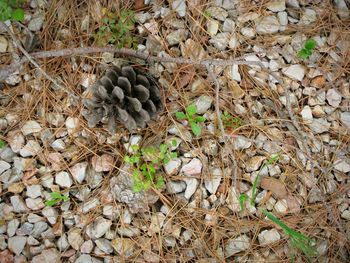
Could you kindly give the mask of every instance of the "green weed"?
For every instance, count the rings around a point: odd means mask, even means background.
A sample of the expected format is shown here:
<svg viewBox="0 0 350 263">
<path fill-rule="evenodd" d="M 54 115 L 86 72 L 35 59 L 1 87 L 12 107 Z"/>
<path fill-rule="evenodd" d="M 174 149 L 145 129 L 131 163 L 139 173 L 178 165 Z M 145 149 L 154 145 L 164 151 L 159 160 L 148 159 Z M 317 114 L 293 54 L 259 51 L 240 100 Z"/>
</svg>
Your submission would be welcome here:
<svg viewBox="0 0 350 263">
<path fill-rule="evenodd" d="M 239 117 L 233 117 L 229 112 L 225 111 L 220 115 L 223 125 L 225 129 L 229 128 L 230 129 L 236 129 L 241 126 L 242 126 L 243 122 Z"/>
<path fill-rule="evenodd" d="M 137 38 L 133 36 L 132 31 L 135 27 L 135 23 L 136 21 L 134 12 L 130 10 L 122 10 L 118 16 L 111 13 L 107 13 L 103 20 L 103 26 L 100 27 L 98 32 L 96 33 L 94 37 L 98 45 L 103 46 L 108 44 L 112 44 L 119 48 L 132 48 L 136 49 L 138 43 Z"/>
<path fill-rule="evenodd" d="M 316 41 L 313 39 L 307 39 L 304 45 L 304 49 L 303 47 L 298 53 L 299 58 L 304 59 L 305 59 L 309 58 L 312 54 L 313 50 L 316 46 Z"/>
<path fill-rule="evenodd" d="M 23 21 L 24 19 L 24 10 L 20 8 L 20 5 L 25 1 L 21 0 L 1 0 L 0 3 L 0 21 L 12 20 L 17 21 Z"/>
<path fill-rule="evenodd" d="M 131 156 L 128 155 L 124 157 L 124 161 L 134 166 L 133 175 L 133 180 L 134 184 L 133 189 L 134 192 L 139 192 L 143 190 L 147 190 L 154 184 L 157 189 L 161 188 L 164 184 L 164 179 L 162 175 L 157 175 L 157 171 L 160 165 L 169 163 L 168 162 L 172 159 L 177 157 L 177 153 L 170 150 L 166 144 L 162 144 L 157 148 L 152 146 L 150 147 L 140 149 L 138 145 L 133 145 L 132 148 L 134 152 Z M 173 147 L 177 144 L 175 139 L 172 143 Z"/>
<path fill-rule="evenodd" d="M 45 205 L 50 207 L 54 206 L 59 203 L 62 202 L 67 201 L 69 200 L 69 196 L 67 195 L 62 195 L 61 193 L 57 192 L 52 192 L 50 193 L 51 199 L 52 200 L 47 200 L 45 203 Z"/>
<path fill-rule="evenodd" d="M 204 122 L 207 120 L 202 116 L 197 116 L 197 108 L 194 104 L 190 104 L 185 110 L 185 114 L 184 112 L 176 112 L 175 115 L 178 120 L 185 120 L 187 119 L 191 127 L 191 129 L 194 135 L 196 136 L 200 136 L 202 131 L 200 126 L 199 123 Z"/>
<path fill-rule="evenodd" d="M 309 258 L 314 257 L 318 255 L 318 253 L 314 245 L 314 241 L 310 238 L 290 228 L 280 220 L 277 218 L 271 213 L 264 209 L 262 211 L 269 219 L 282 228 L 285 233 L 290 237 L 292 246 L 301 251 L 305 254 L 307 258 Z"/>
<path fill-rule="evenodd" d="M 0 139 L 0 149 L 4 148 L 6 146 L 6 142 L 4 140 Z"/>
</svg>

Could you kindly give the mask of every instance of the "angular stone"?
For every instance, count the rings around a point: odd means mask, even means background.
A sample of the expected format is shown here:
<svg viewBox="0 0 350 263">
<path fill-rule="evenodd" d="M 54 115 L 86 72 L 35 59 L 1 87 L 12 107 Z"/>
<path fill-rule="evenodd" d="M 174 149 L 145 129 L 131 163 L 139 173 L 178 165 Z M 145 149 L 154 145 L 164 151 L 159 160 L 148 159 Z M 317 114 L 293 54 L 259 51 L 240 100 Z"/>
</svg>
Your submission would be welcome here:
<svg viewBox="0 0 350 263">
<path fill-rule="evenodd" d="M 71 187 L 73 182 L 71 177 L 68 172 L 62 171 L 55 175 L 55 183 L 64 188 L 68 188 Z"/>
<path fill-rule="evenodd" d="M 282 69 L 283 74 L 290 78 L 294 80 L 302 81 L 305 75 L 306 71 L 304 66 L 298 64 L 294 64 Z"/>
<path fill-rule="evenodd" d="M 280 27 L 280 25 L 278 19 L 274 16 L 268 16 L 266 17 L 265 17 L 256 21 L 256 32 L 259 34 L 270 34 L 277 33 Z"/>
<path fill-rule="evenodd" d="M 225 246 L 225 256 L 228 257 L 240 252 L 243 251 L 247 250 L 250 246 L 250 242 L 251 242 L 250 238 L 246 235 L 245 234 L 243 235 L 233 239 L 229 239 Z"/>
<path fill-rule="evenodd" d="M 182 172 L 187 176 L 192 176 L 199 175 L 201 173 L 202 167 L 202 162 L 197 158 L 193 158 L 189 163 L 185 164 L 182 168 Z"/>
<path fill-rule="evenodd" d="M 31 121 L 28 121 L 23 125 L 21 130 L 23 134 L 24 135 L 26 136 L 31 134 L 40 132 L 42 129 L 39 123 L 35 122 L 37 121 L 29 120 Z"/>
<path fill-rule="evenodd" d="M 73 177 L 78 183 L 82 183 L 84 181 L 87 174 L 87 169 L 88 163 L 86 162 L 76 163 L 72 168 L 71 166 L 70 171 Z"/>
<path fill-rule="evenodd" d="M 261 232 L 258 236 L 259 244 L 262 246 L 268 245 L 277 241 L 280 240 L 281 237 L 279 233 L 276 229 L 273 229 L 269 230 L 265 230 Z"/>
<path fill-rule="evenodd" d="M 15 237 L 10 237 L 8 240 L 8 248 L 14 253 L 18 256 L 19 255 L 20 255 L 23 250 L 27 240 L 27 237 L 23 236 L 13 236 Z"/>
</svg>

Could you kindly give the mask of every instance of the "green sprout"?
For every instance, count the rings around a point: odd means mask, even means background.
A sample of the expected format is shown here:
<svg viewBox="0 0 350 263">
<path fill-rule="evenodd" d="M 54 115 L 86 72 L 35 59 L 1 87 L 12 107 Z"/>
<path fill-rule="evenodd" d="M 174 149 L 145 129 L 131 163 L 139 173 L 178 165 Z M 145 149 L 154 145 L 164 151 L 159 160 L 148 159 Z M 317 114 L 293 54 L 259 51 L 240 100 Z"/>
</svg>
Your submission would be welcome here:
<svg viewBox="0 0 350 263">
<path fill-rule="evenodd" d="M 243 122 L 239 117 L 233 117 L 228 111 L 224 111 L 220 116 L 223 123 L 225 129 L 229 128 L 233 129 L 237 129 L 238 127 L 242 126 Z"/>
<path fill-rule="evenodd" d="M 290 228 L 280 220 L 277 218 L 271 213 L 264 209 L 262 211 L 269 219 L 282 228 L 284 232 L 288 235 L 291 240 L 291 242 L 292 246 L 301 251 L 305 254 L 307 258 L 309 258 L 314 257 L 318 255 L 318 253 L 314 245 L 314 241 L 310 238 Z"/>
<path fill-rule="evenodd" d="M 303 48 L 298 52 L 298 56 L 302 59 L 308 59 L 312 54 L 313 50 L 316 46 L 316 41 L 313 39 L 309 39 L 305 41 L 304 48 Z"/>
<path fill-rule="evenodd" d="M 194 135 L 196 136 L 200 136 L 201 134 L 201 126 L 197 123 L 204 122 L 207 120 L 202 116 L 197 116 L 197 108 L 194 104 L 190 104 L 185 110 L 185 114 L 184 112 L 176 112 L 175 115 L 178 120 L 183 120 L 187 119 L 191 127 L 191 129 Z"/>
<path fill-rule="evenodd" d="M 10 19 L 11 20 L 18 21 L 22 22 L 24 19 L 24 10 L 18 7 L 25 1 L 21 0 L 1 0 L 0 3 L 0 21 L 5 21 Z"/>
<path fill-rule="evenodd" d="M 50 207 L 54 206 L 59 203 L 62 202 L 67 201 L 69 200 L 69 196 L 67 195 L 62 195 L 61 193 L 57 192 L 52 192 L 50 193 L 51 199 L 52 200 L 49 200 L 45 201 L 45 205 Z"/>
<path fill-rule="evenodd" d="M 4 140 L 0 139 L 0 149 L 4 148 L 6 146 L 6 142 Z"/>
<path fill-rule="evenodd" d="M 132 31 L 135 27 L 135 23 L 136 21 L 134 12 L 130 10 L 121 10 L 119 16 L 111 13 L 107 13 L 103 20 L 103 26 L 100 27 L 98 32 L 96 33 L 94 37 L 98 45 L 103 46 L 108 44 L 112 44 L 119 48 L 131 48 L 131 47 L 136 49 L 138 43 L 137 38 L 132 35 Z"/>
<path fill-rule="evenodd" d="M 163 176 L 157 174 L 160 165 L 169 163 L 170 160 L 177 157 L 177 152 L 171 152 L 166 144 L 162 144 L 157 148 L 152 146 L 150 147 L 140 149 L 138 145 L 132 145 L 132 150 L 135 152 L 130 156 L 128 155 L 124 157 L 124 161 L 129 164 L 133 165 L 134 169 L 132 177 L 134 182 L 133 189 L 134 192 L 139 192 L 143 190 L 149 190 L 153 183 L 157 189 L 161 188 L 164 184 L 164 180 Z M 172 140 L 172 146 L 176 145 L 176 140 Z"/>
</svg>

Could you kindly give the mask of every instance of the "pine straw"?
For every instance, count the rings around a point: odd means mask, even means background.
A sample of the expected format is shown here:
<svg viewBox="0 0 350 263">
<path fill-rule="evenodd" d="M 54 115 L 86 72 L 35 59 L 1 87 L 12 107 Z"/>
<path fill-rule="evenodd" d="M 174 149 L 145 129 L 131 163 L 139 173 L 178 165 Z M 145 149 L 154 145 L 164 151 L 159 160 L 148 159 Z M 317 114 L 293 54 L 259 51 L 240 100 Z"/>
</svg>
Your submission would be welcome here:
<svg viewBox="0 0 350 263">
<path fill-rule="evenodd" d="M 152 251 L 159 255 L 162 263 L 176 258 L 178 262 L 186 262 L 191 259 L 186 255 L 192 248 L 197 259 L 212 257 L 221 262 L 217 249 L 224 246 L 228 238 L 232 238 L 251 231 L 253 234 L 250 248 L 240 255 L 241 261 L 248 258 L 258 260 L 260 255 L 272 250 L 281 257 L 268 262 L 289 262 L 293 261 L 283 251 L 291 249 L 286 235 L 278 242 L 266 247 L 259 247 L 256 237 L 262 230 L 277 227 L 269 222 L 248 213 L 244 216 L 231 212 L 228 208 L 220 206 L 211 210 L 209 214 L 217 217 L 217 223 L 211 224 L 203 220 L 209 211 L 199 208 L 188 208 L 185 201 L 163 192 L 159 193 L 161 202 L 167 205 L 171 212 L 165 221 L 162 231 L 150 237 L 145 230 L 140 237 L 132 238 L 138 248 L 139 255 Z M 89 141 L 76 138 L 71 140 L 71 145 L 75 146 L 76 155 L 71 162 L 64 161 L 62 167 L 67 169 L 79 161 L 90 160 L 92 156 L 110 152 L 116 159 L 115 170 L 105 177 L 102 186 L 92 191 L 88 199 L 95 197 L 105 198 L 109 190 L 109 181 L 112 176 L 116 176 L 125 152 L 121 139 L 127 132 L 122 130 L 118 137 L 117 143 L 111 145 L 100 139 L 98 135 L 107 135 L 104 129 L 100 128 L 89 129 L 80 112 L 82 105 L 80 101 L 78 105 L 67 107 L 68 98 L 60 91 L 52 91 L 51 84 L 45 78 L 36 78 L 40 91 L 30 88 L 29 83 L 23 82 L 17 86 L 3 91 L 2 96 L 9 99 L 8 106 L 0 110 L 2 116 L 10 113 L 18 115 L 20 121 L 8 127 L 3 134 L 20 127 L 26 120 L 36 120 L 44 127 L 48 126 L 45 116 L 51 112 L 61 113 L 65 116 L 78 117 L 82 126 L 91 136 Z M 344 251 L 349 251 L 348 234 L 349 224 L 340 218 L 337 201 L 342 193 L 348 191 L 350 185 L 337 185 L 337 191 L 321 204 L 309 204 L 304 200 L 301 213 L 288 216 L 279 216 L 288 226 L 320 241 L 324 240 L 328 241 L 328 257 L 333 262 L 341 262 L 344 258 Z M 95 1 L 62 1 L 53 1 L 46 13 L 45 26 L 39 37 L 44 40 L 38 49 L 48 50 L 59 48 L 87 46 L 92 44 L 91 33 L 98 29 L 100 24 L 92 26 L 87 33 L 80 30 L 81 21 L 86 14 L 96 13 Z M 165 139 L 165 130 L 176 121 L 172 118 L 174 109 L 183 110 L 196 96 L 204 94 L 212 97 L 214 102 L 215 92 L 207 79 L 206 73 L 190 65 L 179 65 L 169 80 L 169 89 L 164 90 L 164 99 L 178 94 L 177 100 L 166 105 L 166 111 L 159 121 L 142 131 L 144 146 Z M 73 94 L 81 96 L 82 90 L 79 85 L 83 71 L 80 67 L 84 62 L 92 67 L 90 73 L 96 73 L 101 64 L 99 56 L 77 56 L 78 70 L 72 69 L 72 58 L 57 58 L 43 59 L 40 64 L 48 74 L 62 80 L 64 84 Z M 346 39 L 350 31 L 349 24 L 336 18 L 336 12 L 329 1 L 325 12 L 318 14 L 318 20 L 313 27 L 303 27 L 297 26 L 286 31 L 286 35 L 300 30 L 309 37 L 318 34 L 328 34 L 333 30 Z M 272 126 L 283 130 L 280 120 L 273 114 L 266 116 L 260 116 L 263 121 L 270 124 L 262 127 L 249 121 L 255 118 L 250 106 L 244 105 L 251 110 L 244 117 L 245 125 L 235 130 L 235 134 L 243 135 L 254 139 L 258 133 L 263 133 L 271 140 L 286 146 L 285 142 L 279 140 L 268 131 Z M 204 48 L 208 47 L 208 36 L 206 32 L 204 11 L 208 4 L 205 0 L 198 5 L 188 7 L 191 12 L 187 17 L 186 25 L 193 40 L 200 42 Z M 284 153 L 291 157 L 294 167 L 285 167 L 285 182 L 296 195 L 298 186 L 306 189 L 305 182 L 300 180 L 300 174 L 307 173 L 297 157 L 295 147 L 284 148 Z M 277 94 L 267 87 L 259 83 L 247 73 L 247 67 L 239 66 L 243 81 L 242 87 L 247 94 L 252 91 L 277 103 Z M 274 36 L 259 36 L 254 39 L 248 39 L 235 50 L 210 54 L 214 57 L 226 58 L 245 54 L 248 45 L 259 45 L 267 48 L 277 44 Z M 198 141 L 194 139 L 191 143 L 187 142 L 183 148 L 193 151 L 204 163 L 203 175 L 200 179 L 201 184 L 206 176 L 210 176 L 208 172 L 208 164 L 214 163 L 222 168 L 227 167 L 229 161 L 222 158 L 207 158 L 201 149 Z M 166 236 L 172 236 L 167 227 L 169 225 L 194 231 L 192 238 L 183 244 L 177 242 L 174 248 L 166 247 L 163 243 Z M 350 71 L 348 54 L 344 54 L 344 63 L 331 65 L 326 63 L 327 57 L 322 57 L 318 64 L 321 69 L 327 72 L 336 67 L 337 78 Z M 249 1 L 242 1 L 241 9 L 263 14 L 264 6 L 269 1 L 259 1 L 258 5 L 251 5 Z M 238 101 L 222 92 L 222 107 L 234 115 L 232 105 Z M 326 172 L 331 168 L 332 160 L 320 154 L 312 156 Z M 87 224 L 102 214 L 102 205 L 85 215 L 79 214 Z M 244 182 L 242 166 L 249 156 L 245 153 L 236 151 L 235 156 L 240 166 L 239 180 Z M 118 10 L 130 6 L 132 1 L 118 5 L 114 3 L 119 1 L 107 1 L 101 4 L 109 10 Z M 156 211 L 151 211 L 143 215 L 137 215 L 134 221 L 139 221 L 140 227 L 149 225 L 151 215 Z M 161 31 L 158 36 L 165 42 L 165 36 L 170 32 L 166 28 L 166 21 L 175 15 L 158 20 Z M 72 36 L 63 40 L 57 47 L 58 31 L 65 28 L 70 29 Z M 193 94 L 190 90 L 190 84 L 199 77 L 203 78 L 204 86 Z M 340 135 L 331 132 L 331 137 L 343 142 L 339 147 L 346 147 L 350 139 L 348 135 Z M 224 174 L 224 188 L 220 194 L 225 197 L 231 184 L 230 174 Z M 318 170 L 321 190 L 328 181 L 328 173 Z M 60 6 L 65 6 L 68 11 L 60 22 L 56 17 Z M 45 156 L 52 151 L 46 145 L 40 159 L 43 163 L 47 163 Z M 31 76 L 38 71 L 26 64 L 24 71 Z M 200 189 L 195 192 L 194 200 L 200 203 L 203 197 Z M 60 127 L 49 127 L 53 134 L 61 132 L 64 127 L 63 123 Z M 119 218 L 113 222 L 113 229 L 124 225 Z M 83 190 L 84 184 L 74 183 L 72 189 Z M 74 212 L 78 214 L 76 200 L 72 198 Z M 205 133 L 205 139 L 218 139 L 214 136 Z M 123 213 L 124 205 L 115 204 Z M 286 132 L 286 136 L 296 141 L 290 133 Z M 303 255 L 297 254 L 302 261 L 306 261 Z M 336 148 L 329 153 L 335 157 Z M 172 50 L 166 47 L 166 53 L 172 53 Z M 176 176 L 165 179 L 179 180 Z M 226 145 L 220 145 L 220 152 Z M 29 100 L 23 99 L 28 95 Z"/>
</svg>

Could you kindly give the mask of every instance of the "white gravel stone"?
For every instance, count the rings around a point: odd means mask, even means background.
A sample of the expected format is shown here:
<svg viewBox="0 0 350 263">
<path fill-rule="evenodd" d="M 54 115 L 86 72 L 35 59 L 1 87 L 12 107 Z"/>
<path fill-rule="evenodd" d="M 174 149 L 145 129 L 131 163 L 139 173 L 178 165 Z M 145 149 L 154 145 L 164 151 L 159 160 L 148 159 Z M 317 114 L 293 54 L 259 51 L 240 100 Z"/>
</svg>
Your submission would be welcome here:
<svg viewBox="0 0 350 263">
<path fill-rule="evenodd" d="M 167 175 L 174 175 L 178 174 L 179 170 L 181 166 L 181 159 L 177 158 L 173 158 L 175 159 L 171 159 L 168 163 L 164 165 L 164 169 Z"/>
<path fill-rule="evenodd" d="M 40 132 L 42 129 L 42 128 L 38 122 L 31 120 L 32 121 L 28 121 L 23 125 L 21 130 L 23 134 L 24 135 L 26 136 L 31 134 Z"/>
<path fill-rule="evenodd" d="M 195 105 L 197 108 L 197 114 L 203 114 L 207 112 L 211 106 L 213 100 L 211 96 L 203 95 L 202 95 L 196 100 Z"/>
<path fill-rule="evenodd" d="M 62 171 L 55 175 L 55 183 L 64 188 L 68 188 L 72 186 L 73 182 L 71 177 L 68 172 Z"/>
<path fill-rule="evenodd" d="M 92 210 L 97 207 L 100 203 L 100 202 L 98 198 L 94 198 L 86 202 L 84 202 L 78 210 L 83 213 L 85 214 L 86 213 Z"/>
<path fill-rule="evenodd" d="M 113 251 L 113 247 L 111 245 L 111 241 L 104 238 L 100 238 L 100 239 L 95 240 L 95 243 L 98 248 L 102 251 L 107 254 L 111 254 Z"/>
<path fill-rule="evenodd" d="M 186 14 L 187 8 L 186 1 L 184 0 L 176 0 L 172 2 L 172 9 L 177 12 L 177 13 L 180 17 L 184 17 Z"/>
<path fill-rule="evenodd" d="M 28 25 L 28 29 L 32 31 L 37 31 L 41 30 L 42 27 L 44 22 L 44 16 L 42 15 L 37 15 L 39 16 L 35 17 L 31 20 L 30 21 Z"/>
<path fill-rule="evenodd" d="M 313 117 L 311 108 L 307 105 L 306 105 L 301 112 L 301 115 L 303 120 L 305 124 L 311 124 L 313 120 Z"/>
<path fill-rule="evenodd" d="M 228 192 L 228 195 L 226 201 L 228 208 L 232 210 L 234 212 L 239 212 L 241 210 L 239 200 L 239 194 L 234 187 L 231 187 Z"/>
<path fill-rule="evenodd" d="M 21 197 L 17 195 L 15 195 L 10 197 L 11 204 L 15 213 L 21 213 L 28 212 L 29 210 L 28 208 Z"/>
<path fill-rule="evenodd" d="M 71 166 L 70 171 L 73 177 L 78 183 L 82 183 L 85 179 L 87 174 L 87 169 L 88 163 L 86 162 L 76 163 L 72 168 Z"/>
<path fill-rule="evenodd" d="M 192 176 L 199 175 L 201 173 L 202 167 L 202 162 L 197 158 L 193 158 L 189 163 L 185 164 L 182 168 L 182 172 L 187 176 Z"/>
<path fill-rule="evenodd" d="M 225 32 L 223 33 L 219 33 L 210 39 L 209 42 L 211 44 L 216 48 L 221 51 L 225 50 L 227 48 L 229 41 L 230 37 L 230 33 Z"/>
<path fill-rule="evenodd" d="M 279 233 L 276 229 L 273 229 L 269 230 L 265 230 L 261 232 L 258 236 L 259 244 L 262 246 L 268 245 L 277 241 L 280 240 L 281 237 Z"/>
<path fill-rule="evenodd" d="M 57 249 L 58 247 L 59 251 L 63 251 L 67 249 L 69 246 L 69 245 L 66 234 L 63 234 L 63 235 L 59 237 L 56 244 L 57 244 Z"/>
<path fill-rule="evenodd" d="M 8 142 L 11 148 L 11 149 L 14 153 L 18 153 L 22 148 L 25 142 L 25 139 L 23 135 L 19 132 L 9 132 L 8 137 Z"/>
<path fill-rule="evenodd" d="M 294 64 L 282 69 L 283 74 L 290 78 L 294 80 L 302 81 L 305 75 L 306 71 L 304 66 L 298 64 Z"/>
<path fill-rule="evenodd" d="M 92 238 L 99 238 L 101 237 L 108 231 L 112 224 L 112 220 L 108 220 L 102 217 L 97 217 L 99 218 L 96 218 L 92 225 L 91 232 Z"/>
<path fill-rule="evenodd" d="M 308 124 L 310 128 L 311 128 L 313 132 L 317 134 L 329 131 L 329 129 L 331 125 L 325 118 L 314 118 L 314 119 L 311 124 Z"/>
<path fill-rule="evenodd" d="M 104 154 L 100 156 L 93 156 L 92 159 L 92 166 L 96 172 L 107 172 L 113 169 L 114 162 L 114 158 L 110 155 L 106 154 Z"/>
<path fill-rule="evenodd" d="M 230 76 L 231 78 L 236 81 L 239 82 L 241 81 L 241 74 L 240 76 L 238 65 L 232 65 L 230 68 L 230 72 L 229 70 Z"/>
<path fill-rule="evenodd" d="M 241 31 L 242 35 L 248 38 L 254 38 L 256 34 L 256 31 L 251 27 L 243 27 L 242 29 L 241 27 L 240 33 Z"/>
<path fill-rule="evenodd" d="M 41 252 L 42 253 L 38 255 L 33 257 L 31 263 L 47 263 L 60 262 L 60 253 L 54 248 L 49 248 L 51 249 L 46 249 Z"/>
<path fill-rule="evenodd" d="M 350 162 L 349 160 L 347 161 L 343 159 L 336 159 L 333 164 L 335 169 L 340 172 L 346 173 L 350 172 Z"/>
<path fill-rule="evenodd" d="M 341 112 L 340 115 L 340 119 L 343 124 L 349 129 L 350 129 L 350 112 Z"/>
<path fill-rule="evenodd" d="M 190 199 L 191 197 L 195 192 L 197 188 L 198 184 L 198 180 L 195 178 L 184 178 L 183 180 L 185 181 L 186 185 L 186 189 L 184 195 L 186 199 Z"/>
<path fill-rule="evenodd" d="M 134 153 L 138 152 L 134 150 L 132 148 L 133 145 L 139 146 L 142 140 L 142 136 L 138 135 L 134 135 L 130 136 L 129 142 L 128 142 L 123 145 L 126 151 L 127 149 L 128 153 Z"/>
<path fill-rule="evenodd" d="M 266 158 L 263 156 L 255 156 L 251 158 L 246 162 L 246 165 L 245 170 L 248 172 L 252 172 L 258 170 L 262 163 Z"/>
<path fill-rule="evenodd" d="M 33 140 L 29 140 L 25 146 L 20 150 L 20 155 L 23 157 L 28 157 L 37 155 L 41 150 L 41 148 L 38 142 Z"/>
<path fill-rule="evenodd" d="M 223 24 L 223 32 L 228 32 L 230 33 L 234 31 L 235 27 L 235 22 L 233 20 L 229 19 L 225 19 L 224 23 Z"/>
<path fill-rule="evenodd" d="M 222 171 L 220 168 L 216 168 L 210 168 L 210 178 L 205 179 L 204 181 L 205 187 L 208 191 L 211 194 L 215 194 L 220 184 L 222 176 Z"/>
<path fill-rule="evenodd" d="M 329 89 L 326 94 L 326 98 L 329 104 L 330 105 L 335 108 L 337 108 L 340 104 L 342 99 L 342 95 L 335 89 Z"/>
<path fill-rule="evenodd" d="M 186 183 L 182 181 L 176 181 L 168 180 L 166 184 L 166 188 L 168 193 L 171 194 L 175 194 L 180 193 L 184 191 L 185 191 L 186 187 Z"/>
<path fill-rule="evenodd" d="M 31 198 L 27 198 L 25 199 L 26 205 L 27 207 L 32 210 L 39 210 L 43 208 L 44 206 L 45 208 L 44 202 L 43 204 L 43 199 L 41 198 L 34 198 L 36 199 Z"/>
<path fill-rule="evenodd" d="M 75 133 L 77 128 L 78 128 L 79 123 L 79 119 L 77 118 L 72 117 L 68 117 L 65 122 L 65 125 L 67 129 L 68 133 L 69 134 L 71 135 Z"/>
<path fill-rule="evenodd" d="M 0 174 L 1 174 L 11 168 L 11 165 L 8 163 L 2 160 L 0 160 Z"/>
<path fill-rule="evenodd" d="M 26 187 L 26 195 L 31 198 L 35 198 L 43 196 L 42 195 L 42 189 L 41 185 L 30 185 Z"/>
<path fill-rule="evenodd" d="M 50 146 L 55 150 L 59 151 L 64 150 L 66 146 L 63 140 L 62 139 L 58 139 L 54 141 L 53 141 Z"/>
<path fill-rule="evenodd" d="M 0 53 L 8 52 L 7 51 L 8 43 L 7 39 L 3 36 L 0 36 Z"/>
<path fill-rule="evenodd" d="M 250 242 L 251 242 L 250 238 L 246 235 L 245 234 L 243 235 L 233 239 L 229 239 L 225 246 L 225 256 L 228 257 L 240 252 L 243 251 L 247 250 L 250 246 Z"/>
<path fill-rule="evenodd" d="M 246 137 L 239 135 L 234 139 L 233 144 L 233 150 L 239 150 L 248 149 L 251 145 L 252 144 Z"/>
<path fill-rule="evenodd" d="M 154 214 L 153 214 L 151 218 L 151 223 L 149 227 L 148 234 L 150 236 L 154 235 L 155 234 L 160 232 L 162 228 L 166 217 L 163 213 L 159 212 Z"/>
<path fill-rule="evenodd" d="M 92 241 L 93 240 L 88 240 L 86 241 L 81 245 L 80 250 L 81 253 L 90 254 L 94 247 L 94 245 Z"/>
<path fill-rule="evenodd" d="M 72 247 L 74 249 L 78 251 L 79 251 L 81 245 L 83 244 L 84 240 L 82 237 L 81 232 L 81 230 L 77 228 L 75 228 L 68 232 L 68 242 Z"/>
<path fill-rule="evenodd" d="M 221 7 L 217 7 L 213 6 L 214 7 L 209 7 L 206 11 L 211 15 L 209 16 L 220 21 L 225 21 L 226 17 L 228 16 L 228 12 L 222 8 Z"/>
<path fill-rule="evenodd" d="M 18 227 L 20 223 L 18 219 L 14 219 L 10 221 L 9 221 L 7 225 L 7 233 L 8 237 L 10 237 L 14 236 Z"/>
<path fill-rule="evenodd" d="M 280 25 L 278 19 L 274 16 L 268 16 L 266 17 L 265 17 L 256 21 L 256 32 L 259 34 L 270 34 L 277 33 L 280 27 Z"/>
<path fill-rule="evenodd" d="M 188 30 L 184 29 L 179 29 L 172 32 L 166 36 L 166 39 L 170 46 L 171 45 L 176 45 L 186 40 L 188 34 Z"/>
<path fill-rule="evenodd" d="M 288 16 L 287 12 L 283 11 L 284 12 L 279 12 L 277 15 L 280 25 L 283 27 L 288 25 Z"/>
<path fill-rule="evenodd" d="M 15 237 L 10 237 L 8 240 L 8 248 L 14 253 L 18 256 L 19 255 L 20 255 L 23 250 L 27 240 L 27 237 L 23 236 L 13 236 Z"/>
<path fill-rule="evenodd" d="M 42 213 L 51 225 L 54 225 L 57 221 L 58 213 L 55 208 L 51 207 L 45 207 L 42 211 Z"/>
<path fill-rule="evenodd" d="M 286 9 L 285 0 L 271 0 L 273 1 L 269 1 L 266 6 L 267 8 L 268 9 L 273 12 L 277 12 L 284 11 Z"/>
<path fill-rule="evenodd" d="M 288 209 L 288 207 L 287 203 L 285 199 L 284 199 L 277 201 L 274 207 L 277 212 L 280 213 L 286 213 Z"/>
<path fill-rule="evenodd" d="M 219 22 L 215 20 L 210 19 L 207 23 L 206 25 L 208 34 L 212 37 L 214 37 L 218 32 L 219 26 Z"/>
<path fill-rule="evenodd" d="M 341 217 L 349 221 L 350 221 L 350 211 L 348 210 L 344 210 L 341 215 Z"/>
<path fill-rule="evenodd" d="M 311 23 L 315 22 L 317 18 L 317 14 L 314 10 L 309 8 L 305 8 L 300 19 L 299 24 L 304 25 L 309 25 Z"/>
</svg>

